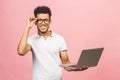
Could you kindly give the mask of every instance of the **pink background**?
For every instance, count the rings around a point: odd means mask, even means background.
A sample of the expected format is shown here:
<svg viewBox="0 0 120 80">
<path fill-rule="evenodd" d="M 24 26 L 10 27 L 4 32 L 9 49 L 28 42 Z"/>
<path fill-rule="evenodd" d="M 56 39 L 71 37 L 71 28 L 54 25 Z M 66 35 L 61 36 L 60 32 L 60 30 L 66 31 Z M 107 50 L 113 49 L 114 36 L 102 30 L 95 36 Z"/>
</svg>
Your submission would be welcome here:
<svg viewBox="0 0 120 80">
<path fill-rule="evenodd" d="M 50 7 L 53 12 L 51 29 L 56 32 L 62 35 L 65 39 L 67 43 L 68 47 L 68 54 L 72 63 L 76 62 L 82 49 L 99 47 L 103 47 L 105 48 L 99 63 L 98 66 L 89 69 L 85 71 L 77 72 L 68 72 L 64 70 L 63 71 L 63 80 L 120 80 L 120 27 L 120 0 L 1 0 L 0 3 L 0 56 L 0 80 L 31 80 L 32 76 L 32 57 L 31 52 L 25 56 L 19 56 L 17 53 L 17 46 L 26 24 L 26 20 L 29 16 L 33 15 L 33 11 L 35 7 L 42 4 L 42 5 L 46 5 Z M 36 31 L 36 27 L 31 30 L 31 33 L 34 33 Z"/>
</svg>

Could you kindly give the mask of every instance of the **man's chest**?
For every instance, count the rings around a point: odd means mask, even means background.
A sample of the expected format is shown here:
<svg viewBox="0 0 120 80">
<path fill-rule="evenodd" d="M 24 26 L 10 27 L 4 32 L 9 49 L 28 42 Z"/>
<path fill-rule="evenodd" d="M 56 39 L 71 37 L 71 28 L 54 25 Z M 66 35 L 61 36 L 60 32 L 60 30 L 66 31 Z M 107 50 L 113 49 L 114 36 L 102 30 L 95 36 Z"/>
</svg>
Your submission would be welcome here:
<svg viewBox="0 0 120 80">
<path fill-rule="evenodd" d="M 42 39 L 38 39 L 33 42 L 32 47 L 34 50 L 43 51 L 48 51 L 58 53 L 61 47 L 61 45 L 60 41 L 50 38 L 46 39 L 40 38 Z"/>
</svg>

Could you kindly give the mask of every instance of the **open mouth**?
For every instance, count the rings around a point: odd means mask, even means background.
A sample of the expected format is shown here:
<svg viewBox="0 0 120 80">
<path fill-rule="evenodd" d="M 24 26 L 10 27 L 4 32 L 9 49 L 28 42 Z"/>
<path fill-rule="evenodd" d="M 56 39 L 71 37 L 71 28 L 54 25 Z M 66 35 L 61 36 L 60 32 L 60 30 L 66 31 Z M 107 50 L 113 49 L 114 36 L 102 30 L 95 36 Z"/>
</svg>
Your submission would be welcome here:
<svg viewBox="0 0 120 80">
<path fill-rule="evenodd" d="M 39 27 L 44 30 L 45 29 L 47 28 L 44 26 Z"/>
<path fill-rule="evenodd" d="M 38 28 L 42 31 L 45 31 L 47 27 L 43 26 L 42 26 Z"/>
</svg>

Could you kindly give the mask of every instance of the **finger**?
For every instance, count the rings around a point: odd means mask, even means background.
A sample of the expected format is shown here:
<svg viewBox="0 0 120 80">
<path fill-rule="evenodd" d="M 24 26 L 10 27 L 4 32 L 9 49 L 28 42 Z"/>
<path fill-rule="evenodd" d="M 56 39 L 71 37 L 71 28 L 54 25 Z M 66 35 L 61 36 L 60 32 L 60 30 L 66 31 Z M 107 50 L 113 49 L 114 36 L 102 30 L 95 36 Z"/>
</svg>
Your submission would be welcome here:
<svg viewBox="0 0 120 80">
<path fill-rule="evenodd" d="M 81 71 L 86 69 L 86 67 L 84 66 L 81 68 L 80 69 Z"/>
<path fill-rule="evenodd" d="M 32 20 L 37 20 L 37 18 L 32 17 Z"/>
<path fill-rule="evenodd" d="M 88 69 L 88 66 L 84 66 L 83 70 L 84 68 L 84 70 Z"/>
<path fill-rule="evenodd" d="M 31 16 L 29 18 L 31 21 L 33 17 Z"/>
<path fill-rule="evenodd" d="M 68 71 L 72 71 L 72 69 L 68 68 L 64 68 Z"/>
<path fill-rule="evenodd" d="M 38 19 L 31 16 L 28 18 L 28 19 L 32 21 L 33 20 L 35 20 Z"/>
<path fill-rule="evenodd" d="M 32 21 L 34 22 L 32 23 L 36 23 L 37 19 L 36 19 Z"/>
<path fill-rule="evenodd" d="M 83 66 L 83 68 L 88 68 L 88 66 Z"/>
<path fill-rule="evenodd" d="M 87 65 L 86 68 L 89 68 Z"/>
<path fill-rule="evenodd" d="M 82 70 L 82 68 L 79 69 Z"/>
<path fill-rule="evenodd" d="M 31 16 L 29 20 L 33 23 L 35 23 L 37 20 L 37 18 L 32 17 Z"/>
</svg>

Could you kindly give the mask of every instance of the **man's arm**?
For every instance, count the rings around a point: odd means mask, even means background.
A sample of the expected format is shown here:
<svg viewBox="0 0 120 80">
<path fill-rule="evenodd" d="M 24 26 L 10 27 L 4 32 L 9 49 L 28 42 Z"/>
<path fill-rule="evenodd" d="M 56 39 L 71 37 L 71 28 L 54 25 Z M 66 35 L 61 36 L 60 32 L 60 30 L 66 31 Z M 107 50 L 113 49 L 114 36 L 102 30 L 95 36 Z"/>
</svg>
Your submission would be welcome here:
<svg viewBox="0 0 120 80">
<path fill-rule="evenodd" d="M 66 64 L 70 63 L 69 58 L 67 52 L 67 50 L 63 50 L 65 51 L 61 51 L 60 54 L 61 59 L 62 63 L 62 64 Z"/>
<path fill-rule="evenodd" d="M 28 44 L 27 43 L 28 36 L 29 34 L 29 30 L 30 30 L 27 26 L 23 34 L 19 43 L 17 51 L 19 55 L 25 55 L 31 48 L 32 47 Z"/>
<path fill-rule="evenodd" d="M 18 45 L 17 51 L 19 55 L 25 55 L 29 50 L 30 52 L 31 47 L 28 43 L 27 45 L 27 42 L 30 30 L 34 24 L 36 20 L 35 18 L 31 17 L 29 17 L 27 21 L 27 24 L 24 32 L 22 36 Z"/>
<path fill-rule="evenodd" d="M 70 64 L 71 63 L 68 56 L 67 51 L 68 50 L 63 50 L 65 51 L 61 51 L 60 54 L 60 59 L 61 57 L 62 64 Z M 73 71 L 71 69 L 65 68 L 64 69 L 68 71 Z"/>
</svg>

